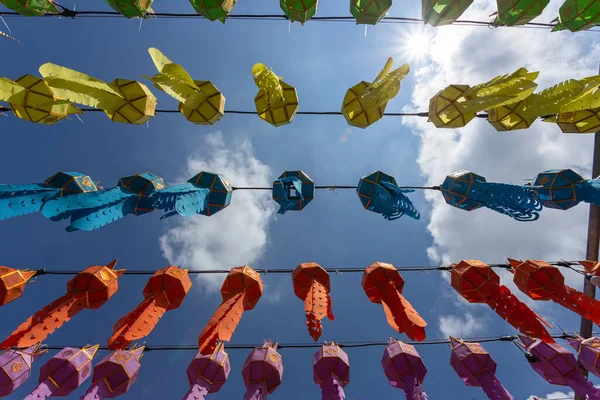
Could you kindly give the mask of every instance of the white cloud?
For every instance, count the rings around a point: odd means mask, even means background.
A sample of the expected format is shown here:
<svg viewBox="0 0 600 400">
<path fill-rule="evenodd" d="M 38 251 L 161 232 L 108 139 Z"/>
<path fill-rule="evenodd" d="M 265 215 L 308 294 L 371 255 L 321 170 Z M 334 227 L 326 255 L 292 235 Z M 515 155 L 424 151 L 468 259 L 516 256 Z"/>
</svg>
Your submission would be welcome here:
<svg viewBox="0 0 600 400">
<path fill-rule="evenodd" d="M 451 336 L 456 337 L 471 337 L 477 334 L 485 333 L 486 329 L 485 327 L 488 322 L 487 318 L 476 318 L 470 313 L 465 313 L 464 317 L 452 315 L 446 316 L 439 316 L 438 321 L 439 329 L 443 336 L 447 337 Z"/>
<path fill-rule="evenodd" d="M 449 84 L 474 84 L 486 81 L 494 76 L 515 71 L 518 67 L 525 67 L 532 71 L 540 71 L 538 91 L 569 78 L 579 78 L 597 74 L 600 57 L 599 47 L 584 34 L 558 34 L 543 30 L 502 29 L 487 30 L 475 27 L 442 27 L 434 31 L 427 64 L 413 68 L 416 79 L 410 110 L 427 110 L 430 97 Z M 484 120 L 473 120 L 467 127 L 455 130 L 440 129 L 420 118 L 405 118 L 403 123 L 410 126 L 422 138 L 418 161 L 427 185 L 440 185 L 446 175 L 461 169 L 473 171 L 493 182 L 519 183 L 546 169 L 570 167 L 586 176 L 590 176 L 592 135 L 565 135 L 554 125 L 538 121 L 528 130 L 499 133 Z M 434 240 L 427 253 L 432 262 L 447 264 L 464 259 L 478 259 L 490 263 L 504 262 L 506 257 L 554 260 L 561 259 L 581 259 L 585 257 L 588 205 L 582 204 L 568 211 L 544 209 L 538 222 L 517 222 L 505 216 L 486 209 L 467 212 L 448 206 L 439 192 L 427 192 L 426 199 L 433 205 L 428 228 Z M 495 1 L 483 1 L 473 5 L 467 12 L 476 12 L 479 16 L 484 11 L 494 11 Z M 539 21 L 550 20 L 560 2 L 553 0 Z M 567 284 L 580 288 L 581 276 L 566 272 Z M 499 271 L 503 282 L 518 295 L 509 273 Z M 527 40 L 522 40 L 525 31 Z"/>
<path fill-rule="evenodd" d="M 547 394 L 544 396 L 532 395 L 527 398 L 527 400 L 560 400 L 573 399 L 574 397 L 574 393 L 575 392 L 571 391 L 567 393 L 557 391 L 552 393 Z"/>
<path fill-rule="evenodd" d="M 228 269 L 246 264 L 250 265 L 259 259 L 268 244 L 267 229 L 276 208 L 269 191 L 253 191 L 242 190 L 234 192 L 230 206 L 210 217 L 200 216 L 178 219 L 177 225 L 160 238 L 161 248 L 165 257 L 173 264 L 196 269 Z M 271 187 L 270 168 L 254 157 L 252 145 L 246 140 L 225 144 L 223 136 L 218 132 L 207 136 L 200 152 L 191 156 L 188 162 L 188 178 L 202 171 L 220 172 L 232 185 L 240 187 L 248 186 Z M 214 275 L 198 274 L 199 279 L 210 291 L 219 289 L 224 279 L 224 275 Z"/>
</svg>

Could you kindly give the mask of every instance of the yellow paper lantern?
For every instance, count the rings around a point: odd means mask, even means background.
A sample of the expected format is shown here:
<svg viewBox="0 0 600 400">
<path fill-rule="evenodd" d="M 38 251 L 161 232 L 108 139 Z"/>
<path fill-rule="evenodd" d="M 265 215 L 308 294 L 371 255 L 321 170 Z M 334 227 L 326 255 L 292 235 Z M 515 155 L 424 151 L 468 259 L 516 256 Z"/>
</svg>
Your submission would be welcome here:
<svg viewBox="0 0 600 400">
<path fill-rule="evenodd" d="M 291 123 L 298 109 L 298 96 L 295 88 L 287 84 L 277 76 L 263 64 L 259 63 L 253 66 L 252 71 L 254 80 L 259 89 L 259 91 L 254 100 L 257 112 L 259 117 L 272 125 L 277 127 Z"/>
<path fill-rule="evenodd" d="M 554 116 L 544 119 L 543 122 L 553 122 L 557 124 L 563 133 L 572 133 L 579 134 L 594 133 L 600 130 L 600 108 L 591 109 L 569 112 L 564 112 Z"/>
<path fill-rule="evenodd" d="M 466 126 L 475 116 L 475 112 L 467 112 L 458 106 L 458 102 L 463 99 L 465 94 L 471 87 L 467 85 L 450 85 L 430 99 L 429 112 L 428 116 L 430 121 L 438 128 L 457 128 Z"/>
<path fill-rule="evenodd" d="M 120 106 L 113 110 L 105 110 L 106 113 L 113 122 L 119 122 L 133 124 L 143 124 L 155 116 L 155 111 L 157 103 L 157 99 L 150 91 L 147 86 L 137 81 L 117 78 L 109 84 L 121 94 L 124 101 Z"/>
</svg>

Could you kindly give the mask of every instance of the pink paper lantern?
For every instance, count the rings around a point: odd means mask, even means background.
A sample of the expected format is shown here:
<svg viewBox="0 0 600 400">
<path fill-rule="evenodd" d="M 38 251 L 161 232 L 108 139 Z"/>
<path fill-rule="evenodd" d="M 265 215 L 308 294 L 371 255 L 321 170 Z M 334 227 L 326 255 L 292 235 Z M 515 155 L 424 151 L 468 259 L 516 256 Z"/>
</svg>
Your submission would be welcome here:
<svg viewBox="0 0 600 400">
<path fill-rule="evenodd" d="M 26 349 L 18 350 L 6 350 L 0 353 L 0 397 L 8 396 L 12 393 L 29 379 L 31 375 L 31 364 L 48 350 L 41 348 L 38 343 Z"/>
<path fill-rule="evenodd" d="M 596 337 L 585 339 L 577 335 L 577 339 L 567 339 L 570 345 L 577 351 L 579 364 L 585 368 L 586 370 L 599 377 L 600 377 L 600 338 Z"/>
<path fill-rule="evenodd" d="M 391 385 L 396 388 L 404 390 L 407 400 L 427 400 L 428 398 L 422 387 L 423 380 L 427 372 L 427 370 L 420 356 L 413 346 L 390 338 L 383 355 L 381 362 L 385 373 Z"/>
<path fill-rule="evenodd" d="M 345 396 L 343 388 L 349 383 L 350 379 L 349 373 L 350 368 L 348 355 L 337 345 L 333 341 L 330 345 L 325 342 L 322 346 L 320 350 L 315 353 L 313 357 L 313 380 L 321 389 L 323 400 L 344 400 Z"/>
<path fill-rule="evenodd" d="M 281 383 L 283 375 L 283 365 L 281 355 L 276 351 L 277 347 L 277 342 L 273 345 L 271 340 L 267 340 L 263 346 L 255 348 L 246 360 L 242 372 L 245 384 L 247 388 L 244 396 L 244 400 L 265 400 L 268 394 L 273 393 Z"/>
<path fill-rule="evenodd" d="M 67 347 L 55 355 L 40 368 L 39 382 L 38 386 L 23 400 L 36 400 L 45 399 L 54 396 L 68 396 L 82 384 L 86 380 L 91 376 L 92 366 L 92 360 L 98 350 L 98 345 L 75 348 Z"/>
<path fill-rule="evenodd" d="M 225 383 L 231 369 L 228 355 L 224 350 L 223 342 L 220 342 L 211 355 L 202 355 L 199 351 L 190 364 L 187 370 L 187 375 L 191 387 L 182 400 L 204 400 L 206 395 L 218 392 Z"/>
</svg>

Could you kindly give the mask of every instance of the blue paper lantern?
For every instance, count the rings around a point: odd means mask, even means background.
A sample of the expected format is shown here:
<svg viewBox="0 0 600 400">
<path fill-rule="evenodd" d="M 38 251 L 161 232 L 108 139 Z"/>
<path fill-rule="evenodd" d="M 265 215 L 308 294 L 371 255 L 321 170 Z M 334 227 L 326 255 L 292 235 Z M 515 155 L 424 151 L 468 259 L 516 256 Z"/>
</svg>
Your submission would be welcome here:
<svg viewBox="0 0 600 400">
<path fill-rule="evenodd" d="M 441 186 L 441 190 L 445 200 L 450 205 L 467 211 L 471 211 L 482 207 L 481 203 L 474 201 L 470 198 L 474 182 L 481 182 L 485 184 L 486 180 L 484 177 L 468 171 L 459 171 L 452 174 L 448 175 Z"/>
<path fill-rule="evenodd" d="M 124 177 L 119 180 L 118 186 L 127 191 L 132 192 L 138 195 L 138 199 L 133 212 L 136 215 L 141 215 L 155 210 L 154 201 L 150 196 L 154 193 L 165 188 L 165 184 L 163 178 L 157 176 L 149 172 L 145 172 L 137 175 Z"/>
<path fill-rule="evenodd" d="M 577 184 L 581 184 L 585 181 L 583 177 L 570 169 L 557 169 L 555 170 L 548 170 L 538 174 L 530 183 L 533 186 L 544 206 L 557 209 L 566 210 L 575 206 L 581 201 L 586 201 L 578 196 Z"/>
<path fill-rule="evenodd" d="M 306 174 L 302 171 L 286 171 L 273 182 L 272 193 L 272 197 L 280 206 L 279 214 L 283 214 L 288 211 L 300 211 L 313 200 L 315 193 L 315 188 L 314 181 Z"/>
<path fill-rule="evenodd" d="M 208 205 L 205 210 L 201 211 L 200 214 L 210 216 L 229 206 L 231 199 L 233 189 L 227 180 L 222 175 L 209 172 L 201 172 L 187 181 L 197 187 L 209 189 L 208 201 Z"/>
</svg>

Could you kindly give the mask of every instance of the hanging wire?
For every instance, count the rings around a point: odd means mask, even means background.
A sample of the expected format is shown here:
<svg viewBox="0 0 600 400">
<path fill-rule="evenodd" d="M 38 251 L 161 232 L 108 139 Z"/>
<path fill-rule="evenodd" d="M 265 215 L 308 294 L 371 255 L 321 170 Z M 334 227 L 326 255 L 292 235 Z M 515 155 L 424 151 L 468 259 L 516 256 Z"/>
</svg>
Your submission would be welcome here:
<svg viewBox="0 0 600 400">
<path fill-rule="evenodd" d="M 61 7 L 63 11 L 56 14 L 44 14 L 43 17 L 65 17 L 73 19 L 78 18 L 124 18 L 124 16 L 116 11 L 76 11 Z M 278 21 L 289 21 L 289 18 L 284 14 L 236 14 L 238 15 L 228 15 L 227 20 Z M 196 13 L 177 13 L 157 12 L 155 13 L 147 13 L 147 17 L 151 18 L 180 19 L 204 19 L 204 17 Z M 386 16 L 378 23 L 389 24 L 421 24 L 426 22 L 421 18 L 397 17 Z M 314 16 L 308 21 L 321 22 L 356 23 L 356 19 L 351 16 Z M 473 26 L 499 28 L 505 28 L 508 26 L 496 25 L 489 21 L 467 20 L 457 20 L 451 25 L 462 26 Z M 539 29 L 548 30 L 554 28 L 557 24 L 547 23 L 529 22 L 523 25 L 513 26 L 509 28 L 532 29 Z M 0 12 L 0 16 L 15 17 L 25 17 L 17 12 L 8 11 Z M 600 30 L 589 29 L 583 32 L 600 32 Z"/>
<path fill-rule="evenodd" d="M 438 271 L 451 271 L 452 266 L 444 265 L 436 266 L 402 266 L 394 267 L 400 272 L 415 272 Z M 36 270 L 36 276 L 45 275 L 76 275 L 82 271 L 74 270 L 47 270 L 43 268 Z M 231 270 L 223 269 L 188 269 L 188 274 L 228 274 Z M 254 269 L 257 273 L 266 275 L 269 274 L 291 274 L 296 269 Z M 365 268 L 324 268 L 327 272 L 334 273 L 363 273 Z M 546 262 L 550 265 L 572 269 L 572 266 L 579 265 L 578 261 L 562 261 L 554 261 Z M 154 270 L 128 270 L 123 273 L 126 275 L 152 275 L 157 272 Z M 511 270 L 512 266 L 506 262 L 499 264 L 487 264 L 492 268 Z"/>
<path fill-rule="evenodd" d="M 144 352 L 153 351 L 198 351 L 198 344 L 192 344 L 190 345 L 146 345 Z M 471 343 L 509 342 L 513 343 L 520 338 L 514 334 L 510 336 L 462 338 L 462 342 Z M 382 347 L 387 346 L 388 341 L 369 341 L 351 342 L 337 341 L 334 342 L 342 348 L 351 348 Z M 321 344 L 317 343 L 278 343 L 278 349 L 298 349 L 321 348 Z M 427 339 L 421 342 L 415 341 L 402 341 L 404 343 L 416 346 L 437 345 L 449 345 L 451 342 L 447 339 Z M 261 345 L 249 344 L 226 344 L 226 350 L 251 350 Z M 62 345 L 47 345 L 48 350 L 61 350 L 66 347 L 82 347 L 84 346 Z M 570 334 L 556 334 L 551 337 L 557 339 L 575 339 L 577 336 Z M 106 347 L 100 347 L 99 350 L 110 350 Z M 598 334 L 598 331 L 592 334 Z"/>
</svg>

